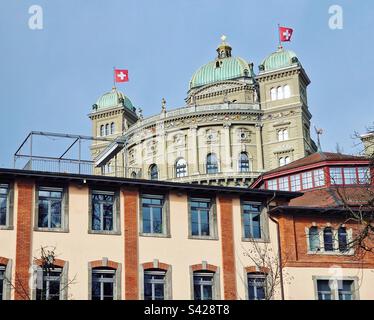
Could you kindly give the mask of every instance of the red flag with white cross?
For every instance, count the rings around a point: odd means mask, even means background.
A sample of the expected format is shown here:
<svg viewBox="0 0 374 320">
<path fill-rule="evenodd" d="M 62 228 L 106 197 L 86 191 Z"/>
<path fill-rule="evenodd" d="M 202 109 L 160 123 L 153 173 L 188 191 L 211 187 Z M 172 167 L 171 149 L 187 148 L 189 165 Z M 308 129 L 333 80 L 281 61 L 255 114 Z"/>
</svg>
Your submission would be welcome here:
<svg viewBox="0 0 374 320">
<path fill-rule="evenodd" d="M 293 30 L 292 28 L 284 27 L 279 26 L 279 38 L 281 42 L 287 42 L 291 41 L 292 33 L 293 35 Z"/>
<path fill-rule="evenodd" d="M 115 82 L 125 82 L 129 81 L 128 72 L 128 70 L 122 69 L 114 69 L 114 78 Z"/>
</svg>

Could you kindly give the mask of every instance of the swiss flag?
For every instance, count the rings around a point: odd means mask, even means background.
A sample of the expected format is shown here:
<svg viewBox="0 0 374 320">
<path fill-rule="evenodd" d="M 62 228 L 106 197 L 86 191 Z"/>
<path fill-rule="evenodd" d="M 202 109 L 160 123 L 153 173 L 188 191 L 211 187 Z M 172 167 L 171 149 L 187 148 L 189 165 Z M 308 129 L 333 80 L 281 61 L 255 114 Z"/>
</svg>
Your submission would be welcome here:
<svg viewBox="0 0 374 320">
<path fill-rule="evenodd" d="M 281 42 L 287 42 L 291 41 L 292 33 L 293 35 L 293 30 L 292 28 L 284 27 L 279 27 L 279 31 L 280 39 Z"/>
<path fill-rule="evenodd" d="M 115 74 L 115 82 L 125 82 L 129 81 L 128 72 L 128 70 L 120 69 L 116 69 L 114 70 Z"/>
</svg>

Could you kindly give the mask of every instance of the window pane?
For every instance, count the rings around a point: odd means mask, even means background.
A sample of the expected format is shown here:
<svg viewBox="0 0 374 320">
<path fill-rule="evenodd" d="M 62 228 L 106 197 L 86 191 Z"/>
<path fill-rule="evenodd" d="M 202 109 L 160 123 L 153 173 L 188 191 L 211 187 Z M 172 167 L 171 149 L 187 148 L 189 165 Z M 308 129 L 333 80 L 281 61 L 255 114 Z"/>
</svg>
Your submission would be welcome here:
<svg viewBox="0 0 374 320">
<path fill-rule="evenodd" d="M 194 300 L 202 300 L 201 295 L 201 290 L 200 285 L 195 284 L 194 287 Z"/>
<path fill-rule="evenodd" d="M 313 170 L 314 182 L 314 186 L 316 187 L 323 186 L 325 184 L 324 173 L 323 169 Z"/>
<path fill-rule="evenodd" d="M 344 168 L 344 183 L 347 184 L 356 184 L 357 182 L 356 172 L 356 168 Z"/>
<path fill-rule="evenodd" d="M 301 189 L 301 184 L 300 175 L 294 175 L 290 177 L 291 183 L 291 191 L 300 191 Z"/>
<path fill-rule="evenodd" d="M 268 189 L 271 190 L 277 190 L 277 180 L 275 179 L 271 180 L 268 180 L 267 185 L 268 183 Z"/>
<path fill-rule="evenodd" d="M 154 286 L 155 296 L 155 300 L 164 300 L 164 285 L 162 284 L 155 284 Z"/>
<path fill-rule="evenodd" d="M 332 298 L 332 294 L 331 289 L 329 284 L 329 280 L 317 280 L 317 284 L 318 298 L 320 300 L 331 300 Z"/>
<path fill-rule="evenodd" d="M 361 184 L 365 184 L 370 183 L 370 172 L 368 167 L 359 167 L 358 169 L 357 167 L 358 173 L 359 183 Z"/>
<path fill-rule="evenodd" d="M 338 235 L 339 251 L 342 252 L 346 252 L 348 248 L 347 233 L 345 228 L 344 227 L 340 227 L 338 230 Z"/>
<path fill-rule="evenodd" d="M 338 292 L 339 300 L 352 300 L 353 298 L 353 281 L 351 280 L 346 280 L 340 281 L 339 279 L 338 284 Z"/>
<path fill-rule="evenodd" d="M 157 207 L 153 207 L 152 209 L 153 223 L 153 233 L 162 233 L 162 208 Z"/>
<path fill-rule="evenodd" d="M 332 229 L 328 227 L 324 229 L 324 247 L 325 251 L 333 251 L 333 236 Z"/>
<path fill-rule="evenodd" d="M 104 221 L 104 230 L 113 230 L 113 205 L 111 204 L 104 204 L 103 207 L 104 213 L 103 217 Z"/>
<path fill-rule="evenodd" d="M 309 189 L 313 187 L 312 176 L 312 172 L 306 172 L 302 173 L 302 183 L 303 189 Z"/>
<path fill-rule="evenodd" d="M 92 222 L 92 229 L 95 230 L 100 230 L 101 228 L 101 207 L 100 203 L 94 203 L 93 205 Z"/>
<path fill-rule="evenodd" d="M 103 283 L 103 287 L 104 299 L 102 300 L 113 300 L 113 283 L 109 282 L 105 282 Z"/>
<path fill-rule="evenodd" d="M 329 168 L 330 178 L 331 184 L 339 184 L 337 185 L 343 184 L 343 181 L 342 172 L 341 168 Z"/>
<path fill-rule="evenodd" d="M 150 207 L 143 207 L 143 233 L 151 233 L 151 222 Z"/>
<path fill-rule="evenodd" d="M 265 292 L 266 280 L 266 276 L 262 275 L 254 274 L 248 274 L 248 296 L 249 300 L 264 300 L 266 297 Z"/>
<path fill-rule="evenodd" d="M 58 202 L 54 201 L 51 204 L 51 228 L 60 228 L 61 226 L 61 203 L 59 200 Z"/>
<path fill-rule="evenodd" d="M 38 227 L 47 228 L 48 226 L 48 206 L 49 204 L 47 200 L 39 200 L 39 204 L 38 219 Z"/>
<path fill-rule="evenodd" d="M 283 178 L 279 178 L 279 190 L 284 191 L 289 191 L 289 182 L 288 177 L 281 177 Z"/>
<path fill-rule="evenodd" d="M 317 227 L 311 227 L 309 230 L 309 241 L 310 251 L 316 251 L 321 248 L 320 247 L 319 232 Z"/>
<path fill-rule="evenodd" d="M 212 285 L 203 285 L 203 299 L 201 300 L 212 300 L 213 296 L 212 298 Z"/>
</svg>

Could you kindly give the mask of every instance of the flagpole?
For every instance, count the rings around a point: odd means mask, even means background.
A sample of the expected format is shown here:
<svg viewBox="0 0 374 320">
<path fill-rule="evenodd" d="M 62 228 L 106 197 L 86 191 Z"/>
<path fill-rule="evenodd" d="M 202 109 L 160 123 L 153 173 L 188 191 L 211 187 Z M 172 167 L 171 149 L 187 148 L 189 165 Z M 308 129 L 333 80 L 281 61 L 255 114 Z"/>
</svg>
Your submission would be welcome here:
<svg viewBox="0 0 374 320">
<path fill-rule="evenodd" d="M 282 47 L 281 39 L 280 32 L 280 25 L 278 22 L 278 33 L 279 47 L 277 48 L 281 49 Z"/>
<path fill-rule="evenodd" d="M 115 80 L 116 80 L 115 75 L 115 65 L 113 68 L 113 88 L 116 89 Z"/>
</svg>

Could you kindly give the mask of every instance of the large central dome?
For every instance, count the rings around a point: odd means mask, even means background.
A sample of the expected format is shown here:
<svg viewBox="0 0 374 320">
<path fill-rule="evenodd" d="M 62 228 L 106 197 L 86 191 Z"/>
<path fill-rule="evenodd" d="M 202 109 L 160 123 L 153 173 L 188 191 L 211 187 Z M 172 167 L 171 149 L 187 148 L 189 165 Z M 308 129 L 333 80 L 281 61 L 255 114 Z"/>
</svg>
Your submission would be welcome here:
<svg viewBox="0 0 374 320">
<path fill-rule="evenodd" d="M 236 79 L 241 78 L 249 78 L 253 76 L 253 72 L 250 66 L 247 61 L 242 58 L 238 57 L 231 57 L 231 46 L 225 42 L 226 37 L 222 36 L 222 42 L 218 48 L 217 47 L 218 56 L 215 60 L 208 63 L 199 68 L 193 75 L 190 81 L 189 89 L 191 89 L 213 83 L 220 81 Z"/>
</svg>

